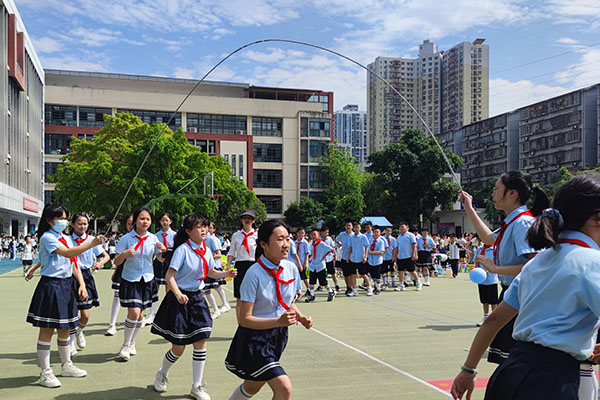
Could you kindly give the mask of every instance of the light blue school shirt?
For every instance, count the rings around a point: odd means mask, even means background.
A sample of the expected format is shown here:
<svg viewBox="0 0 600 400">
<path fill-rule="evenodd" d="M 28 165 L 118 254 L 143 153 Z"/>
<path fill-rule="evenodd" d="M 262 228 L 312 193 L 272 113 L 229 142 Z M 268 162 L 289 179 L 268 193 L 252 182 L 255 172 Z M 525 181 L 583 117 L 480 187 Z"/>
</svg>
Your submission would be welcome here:
<svg viewBox="0 0 600 400">
<path fill-rule="evenodd" d="M 505 231 L 502 240 L 497 249 L 497 263 L 498 267 L 524 264 L 529 261 L 527 254 L 538 252 L 530 247 L 526 239 L 526 235 L 529 228 L 532 224 L 534 218 L 529 216 L 524 215 L 509 225 Z M 504 223 L 508 223 L 514 219 L 518 214 L 527 210 L 527 206 L 524 205 L 512 211 L 504 220 Z M 510 285 L 515 277 L 513 276 L 499 274 L 500 282 L 506 286 Z M 494 239 L 498 237 L 499 229 L 493 232 Z"/>
<path fill-rule="evenodd" d="M 423 236 L 419 235 L 419 237 L 417 240 L 417 250 L 420 251 L 431 251 L 431 249 L 427 248 L 424 247 L 424 243 Z M 431 237 L 427 236 L 425 239 L 425 243 L 429 246 L 431 246 L 435 247 L 435 243 Z"/>
<path fill-rule="evenodd" d="M 487 276 L 485 281 L 480 284 L 482 285 L 497 285 L 498 281 L 498 275 L 496 274 L 487 272 Z M 483 255 L 489 257 L 487 258 L 493 259 L 493 247 L 488 247 Z M 475 256 L 472 258 L 474 259 L 479 255 L 480 255 L 482 250 L 484 246 L 482 245 L 480 246 L 479 246 L 475 252 Z M 483 268 L 479 263 L 476 267 Z"/>
<path fill-rule="evenodd" d="M 392 236 L 388 236 L 382 235 L 384 236 L 380 236 L 385 240 L 386 250 L 383 259 L 387 261 L 392 260 L 393 256 L 393 249 L 397 247 L 397 243 L 396 239 Z"/>
<path fill-rule="evenodd" d="M 364 234 L 367 238 L 369 242 L 370 243 L 373 237 L 373 236 L 372 232 L 367 233 L 365 232 Z"/>
<path fill-rule="evenodd" d="M 174 251 L 169 268 L 173 269 L 177 271 L 174 276 L 177 286 L 182 290 L 196 292 L 200 290 L 204 287 L 204 280 L 198 280 L 201 278 L 205 278 L 204 273 L 204 266 L 201 258 L 193 249 L 201 247 L 191 240 L 189 241 L 192 247 L 186 243 L 179 246 Z M 213 269 L 215 265 L 213 254 L 210 249 L 206 247 L 206 252 L 204 257 L 208 265 L 209 271 Z M 206 246 L 206 241 L 203 245 Z"/>
<path fill-rule="evenodd" d="M 305 238 L 300 241 L 296 240 L 294 243 L 296 247 L 297 254 L 300 260 L 301 265 L 304 266 L 305 256 L 310 253 L 309 252 L 309 245 Z"/>
<path fill-rule="evenodd" d="M 332 249 L 336 247 L 336 245 L 332 238 L 329 236 L 327 236 L 324 240 L 326 244 L 330 246 Z M 334 260 L 334 253 L 336 252 L 331 252 L 326 256 L 325 261 L 326 263 L 330 262 Z"/>
<path fill-rule="evenodd" d="M 89 269 L 93 266 L 96 261 L 96 257 L 104 253 L 104 250 L 100 244 L 88 250 L 81 254 L 77 258 L 77 264 L 82 270 Z M 93 240 L 94 236 L 84 234 L 83 238 L 86 239 L 80 244 L 83 245 Z M 81 239 L 82 237 L 78 236 L 73 233 L 70 238 L 74 246 L 78 245 L 75 239 Z"/>
<path fill-rule="evenodd" d="M 352 249 L 350 256 L 350 262 L 357 263 L 362 263 L 364 258 L 365 251 L 365 247 L 369 247 L 369 242 L 367 238 L 364 234 L 360 233 L 358 235 L 354 234 L 349 241 L 349 245 Z"/>
<path fill-rule="evenodd" d="M 352 231 L 349 235 L 345 230 L 336 237 L 336 240 L 342 244 L 342 259 L 346 261 L 348 261 L 348 250 L 350 246 L 350 238 L 355 235 Z"/>
<path fill-rule="evenodd" d="M 158 240 L 155 235 L 146 232 L 146 239 L 143 244 L 143 255 L 142 252 L 142 245 L 139 246 L 134 256 L 126 259 L 124 265 L 122 273 L 122 278 L 130 282 L 138 282 L 143 278 L 145 282 L 149 282 L 154 278 L 153 265 L 153 258 L 155 253 L 161 253 L 157 246 Z M 139 241 L 135 229 L 121 237 L 116 247 L 116 253 L 119 254 L 126 250 L 135 248 Z"/>
<path fill-rule="evenodd" d="M 312 272 L 320 272 L 326 268 L 326 261 L 322 259 L 325 253 L 326 253 L 333 249 L 330 245 L 329 245 L 324 241 L 322 239 L 316 247 L 316 255 L 313 257 L 315 247 L 311 242 L 310 247 L 310 254 L 312 258 L 308 268 Z"/>
<path fill-rule="evenodd" d="M 257 262 L 252 265 L 248 270 L 240 287 L 241 301 L 249 302 L 254 304 L 252 314 L 253 316 L 263 318 L 279 318 L 285 311 L 277 299 L 276 292 L 275 280 L 272 275 L 268 272 Z M 287 285 L 279 283 L 282 299 L 288 307 L 295 300 L 297 292 L 301 290 L 301 282 L 298 269 L 294 264 L 286 260 L 282 260 L 279 265 L 284 269 L 278 278 L 283 281 L 295 280 Z M 264 255 L 259 258 L 267 268 L 277 271 L 277 267 L 264 256 Z"/>
<path fill-rule="evenodd" d="M 287 260 L 292 262 L 292 263 L 296 264 L 296 259 L 295 255 L 297 254 L 296 245 L 296 243 L 292 240 L 290 240 L 290 245 L 287 258 L 286 257 Z"/>
<path fill-rule="evenodd" d="M 596 333 L 600 325 L 600 248 L 589 236 L 577 231 L 565 231 L 558 237 L 582 240 L 592 248 L 569 244 L 559 244 L 556 249 L 552 248 L 544 250 L 526 264 L 505 293 L 504 300 L 509 306 L 519 310 L 513 331 L 514 340 L 530 342 L 565 352 L 582 361 L 590 356 L 596 343 Z"/>
<path fill-rule="evenodd" d="M 205 243 L 208 249 L 210 249 L 213 255 L 213 257 L 216 252 L 221 250 L 221 245 L 220 241 L 216 236 L 207 234 L 205 240 L 204 244 Z"/>
<path fill-rule="evenodd" d="M 376 240 L 372 238 L 369 243 L 369 251 L 375 241 L 376 242 L 373 251 L 385 251 L 387 243 L 381 236 Z M 368 264 L 372 266 L 376 266 L 383 263 L 383 255 L 368 254 Z"/>
<path fill-rule="evenodd" d="M 40 274 L 43 276 L 55 278 L 68 278 L 72 276 L 72 269 L 70 259 L 58 255 L 55 251 L 56 249 L 66 246 L 57 240 L 62 237 L 66 239 L 67 244 L 69 248 L 73 247 L 72 241 L 69 237 L 50 229 L 41 236 L 39 243 L 39 251 L 41 266 Z"/>
<path fill-rule="evenodd" d="M 399 233 L 397 239 L 397 243 L 396 245 L 398 249 L 397 259 L 404 259 L 411 258 L 413 254 L 413 245 L 417 242 L 414 234 L 410 232 L 407 232 L 404 234 Z"/>
<path fill-rule="evenodd" d="M 167 242 L 167 246 L 166 246 L 168 250 L 172 250 L 174 245 L 174 238 L 176 234 L 176 232 L 170 228 L 166 232 L 162 230 L 158 231 L 155 235 L 159 242 L 163 244 L 164 244 L 163 237 L 162 235 L 165 233 L 167 234 L 166 238 Z"/>
</svg>

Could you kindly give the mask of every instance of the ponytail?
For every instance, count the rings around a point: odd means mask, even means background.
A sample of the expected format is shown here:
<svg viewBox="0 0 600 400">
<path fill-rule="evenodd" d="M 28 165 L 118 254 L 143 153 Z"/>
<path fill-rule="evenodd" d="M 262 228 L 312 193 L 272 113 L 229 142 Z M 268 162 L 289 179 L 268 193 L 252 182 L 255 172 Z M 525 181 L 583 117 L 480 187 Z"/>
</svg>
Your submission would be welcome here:
<svg viewBox="0 0 600 400">
<path fill-rule="evenodd" d="M 543 211 L 550 206 L 550 202 L 547 195 L 543 189 L 538 186 L 533 186 L 532 192 L 534 199 L 530 207 L 530 211 L 534 216 L 538 216 L 542 215 Z"/>
<path fill-rule="evenodd" d="M 534 219 L 532 226 L 528 230 L 526 238 L 529 244 L 533 249 L 538 250 L 550 247 L 554 247 L 558 242 L 558 236 L 560 232 L 562 217 L 557 209 L 549 208 L 544 210 L 541 214 Z"/>
<path fill-rule="evenodd" d="M 186 230 L 190 230 L 198 225 L 206 227 L 208 225 L 208 221 L 204 217 L 192 214 L 188 214 L 190 215 L 185 216 L 182 227 L 177 232 L 174 239 L 173 251 L 169 251 L 167 254 L 167 260 L 170 264 L 170 259 L 175 250 L 189 239 L 189 236 Z"/>
<path fill-rule="evenodd" d="M 543 189 L 538 186 L 534 186 L 530 175 L 519 171 L 510 171 L 501 175 L 500 180 L 505 187 L 505 195 L 508 190 L 514 190 L 518 193 L 519 199 L 519 203 L 522 205 L 526 205 L 533 193 L 534 199 L 530 209 L 531 213 L 535 216 L 541 215 L 544 209 L 548 208 L 550 205 L 549 199 Z"/>
</svg>

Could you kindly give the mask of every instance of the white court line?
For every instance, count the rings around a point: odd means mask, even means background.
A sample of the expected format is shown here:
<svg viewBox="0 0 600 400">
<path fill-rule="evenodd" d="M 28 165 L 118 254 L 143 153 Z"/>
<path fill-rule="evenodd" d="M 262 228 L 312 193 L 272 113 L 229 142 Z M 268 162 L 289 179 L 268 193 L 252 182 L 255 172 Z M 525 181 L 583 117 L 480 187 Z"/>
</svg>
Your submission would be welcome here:
<svg viewBox="0 0 600 400">
<path fill-rule="evenodd" d="M 348 344 L 313 327 L 308 331 L 312 331 L 321 335 L 339 344 L 364 356 L 394 371 L 418 382 L 448 397 L 452 398 L 451 394 L 421 379 L 388 363 L 377 358 L 359 349 Z M 229 291 L 232 292 L 232 290 L 228 288 L 224 288 Z"/>
</svg>

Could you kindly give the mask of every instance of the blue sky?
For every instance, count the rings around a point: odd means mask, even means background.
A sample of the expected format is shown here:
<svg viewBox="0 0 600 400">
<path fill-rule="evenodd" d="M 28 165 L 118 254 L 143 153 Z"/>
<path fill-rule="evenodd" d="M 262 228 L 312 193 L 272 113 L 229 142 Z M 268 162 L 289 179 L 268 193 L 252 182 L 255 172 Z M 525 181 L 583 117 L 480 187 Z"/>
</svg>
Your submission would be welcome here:
<svg viewBox="0 0 600 400">
<path fill-rule="evenodd" d="M 490 46 L 490 116 L 572 90 L 600 82 L 600 0 L 559 0 L 537 1 L 501 0 L 419 0 L 386 1 L 308 0 L 34 0 L 14 0 L 45 68 L 125 73 L 186 78 L 199 78 L 224 55 L 250 41 L 268 38 L 282 38 L 306 41 L 336 50 L 366 65 L 378 56 L 415 57 L 420 43 L 426 38 L 435 41 L 441 50 L 482 36 Z M 309 88 L 335 91 L 335 110 L 349 103 L 366 106 L 366 72 L 334 56 L 305 47 L 270 43 L 251 47 L 233 57 L 207 79 L 249 83 L 256 85 Z"/>
</svg>

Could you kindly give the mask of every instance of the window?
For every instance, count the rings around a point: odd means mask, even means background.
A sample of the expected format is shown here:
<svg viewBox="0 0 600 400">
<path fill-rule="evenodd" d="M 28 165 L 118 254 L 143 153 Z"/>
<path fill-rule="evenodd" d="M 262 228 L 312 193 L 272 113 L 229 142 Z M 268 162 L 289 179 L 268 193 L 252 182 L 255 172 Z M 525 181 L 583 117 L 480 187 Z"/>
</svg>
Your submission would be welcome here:
<svg viewBox="0 0 600 400">
<path fill-rule="evenodd" d="M 327 119 L 310 119 L 309 126 L 309 135 L 312 137 L 331 137 L 330 124 L 331 120 Z"/>
<path fill-rule="evenodd" d="M 111 115 L 113 111 L 109 108 L 93 108 L 79 107 L 79 126 L 90 127 L 104 127 L 104 121 L 103 114 Z"/>
<path fill-rule="evenodd" d="M 261 195 L 257 195 L 257 198 L 265 204 L 266 208 L 268 214 L 282 214 L 282 196 L 273 196 Z"/>
<path fill-rule="evenodd" d="M 309 151 L 309 162 L 319 162 L 323 156 L 328 155 L 329 143 L 325 141 L 310 140 Z"/>
<path fill-rule="evenodd" d="M 139 118 L 144 122 L 149 124 L 156 123 L 167 123 L 169 119 L 173 113 L 169 112 L 156 111 L 134 110 L 128 110 L 120 109 L 116 112 L 120 113 L 124 112 L 133 114 Z M 176 113 L 171 121 L 168 125 L 171 130 L 175 130 L 181 127 L 181 113 Z"/>
<path fill-rule="evenodd" d="M 282 170 L 254 169 L 253 172 L 253 184 L 254 188 L 282 188 Z"/>
<path fill-rule="evenodd" d="M 301 166 L 300 169 L 300 185 L 301 189 L 307 189 L 308 187 L 308 167 L 306 166 Z"/>
<path fill-rule="evenodd" d="M 239 157 L 239 178 L 242 179 L 244 175 L 243 165 L 243 155 L 240 154 L 238 157 Z"/>
<path fill-rule="evenodd" d="M 206 133 L 234 134 L 247 135 L 247 120 L 246 116 L 223 115 L 199 114 L 187 113 L 187 131 L 192 132 L 196 131 Z"/>
<path fill-rule="evenodd" d="M 308 137 L 308 118 L 304 117 L 301 117 L 300 126 L 300 136 L 303 137 Z"/>
<path fill-rule="evenodd" d="M 55 192 L 53 190 L 51 191 L 46 190 L 45 192 L 44 190 L 44 202 L 45 204 L 54 203 L 56 200 Z"/>
<path fill-rule="evenodd" d="M 324 180 L 323 175 L 322 167 L 318 166 L 320 167 L 315 166 L 315 167 L 311 166 L 310 168 L 309 166 L 309 187 L 312 188 L 324 188 L 325 184 Z"/>
<path fill-rule="evenodd" d="M 236 155 L 232 155 L 231 158 L 232 172 L 232 176 L 236 177 L 236 168 L 237 164 L 236 163 Z"/>
<path fill-rule="evenodd" d="M 208 142 L 208 154 L 211 155 L 216 155 L 216 142 L 211 140 L 209 141 Z"/>
<path fill-rule="evenodd" d="M 253 117 L 252 117 L 252 132 L 253 136 L 273 136 L 282 137 L 282 118 Z"/>
<path fill-rule="evenodd" d="M 44 180 L 47 184 L 52 182 L 51 178 L 54 173 L 55 173 L 57 168 L 61 163 L 55 162 L 45 162 L 44 165 Z"/>
<path fill-rule="evenodd" d="M 276 162 L 278 163 L 282 162 L 282 144 L 253 143 L 253 162 Z"/>
<path fill-rule="evenodd" d="M 69 134 L 61 134 L 45 133 L 45 154 L 69 154 L 72 150 L 70 144 L 73 138 L 73 136 Z"/>
<path fill-rule="evenodd" d="M 51 105 L 46 104 L 45 109 L 45 121 L 46 125 L 72 126 L 76 126 L 77 122 L 76 118 L 77 110 L 75 106 Z"/>
</svg>

